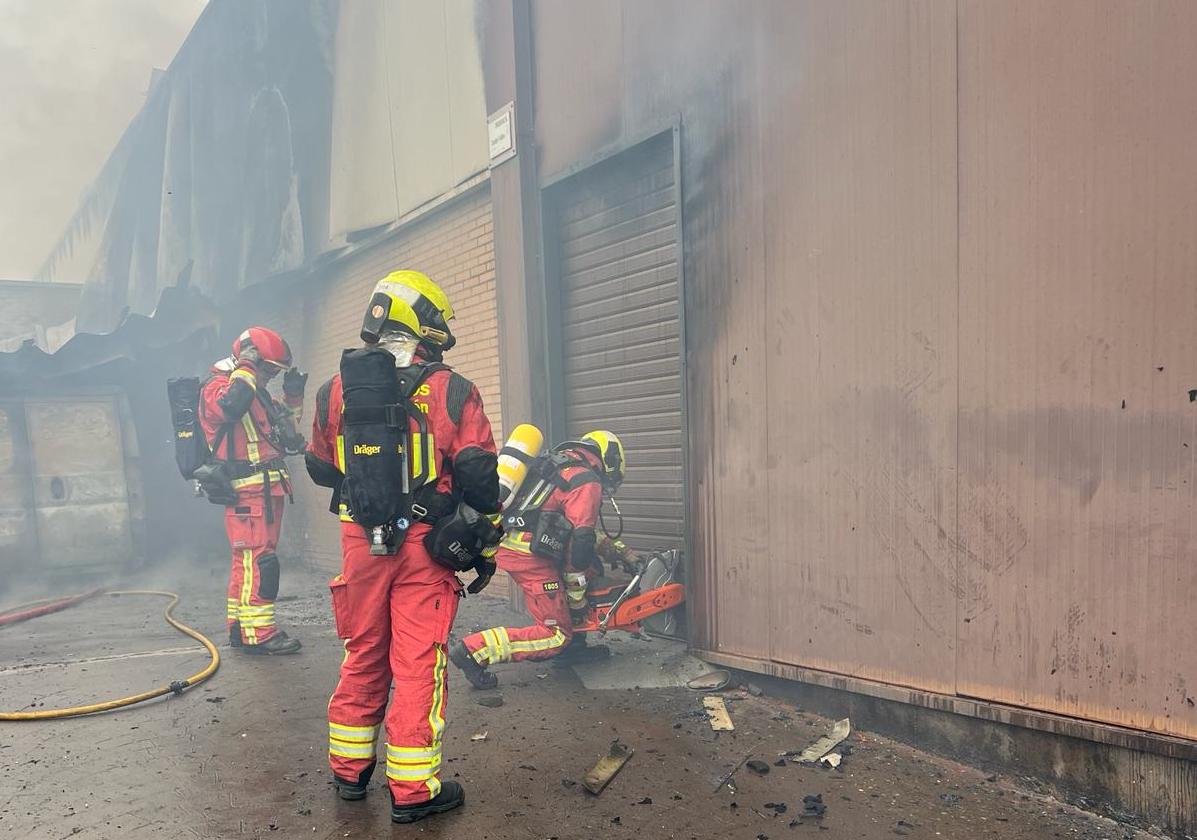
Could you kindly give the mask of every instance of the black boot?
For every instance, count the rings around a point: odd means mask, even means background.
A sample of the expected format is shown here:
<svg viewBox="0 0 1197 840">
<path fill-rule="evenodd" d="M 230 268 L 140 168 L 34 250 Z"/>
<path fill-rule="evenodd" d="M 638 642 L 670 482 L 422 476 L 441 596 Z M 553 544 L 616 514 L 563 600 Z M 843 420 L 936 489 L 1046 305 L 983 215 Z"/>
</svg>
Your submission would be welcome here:
<svg viewBox="0 0 1197 840">
<path fill-rule="evenodd" d="M 554 660 L 554 665 L 561 667 L 592 662 L 606 659 L 611 655 L 608 647 L 604 645 L 587 645 L 586 633 L 578 633 L 573 635 L 570 642 Z"/>
<path fill-rule="evenodd" d="M 375 764 L 371 763 L 359 776 L 357 782 L 350 782 L 334 775 L 334 780 L 339 797 L 343 800 L 352 801 L 360 800 L 366 798 L 369 781 L 375 768 Z"/>
<path fill-rule="evenodd" d="M 241 630 L 239 622 L 233 622 L 229 627 L 229 646 L 232 648 L 237 648 L 242 647 L 242 641 Z"/>
<path fill-rule="evenodd" d="M 452 645 L 449 652 L 450 659 L 463 673 L 466 678 L 475 689 L 486 690 L 495 688 L 498 683 L 497 676 L 476 662 L 470 654 L 464 643 L 459 641 Z"/>
<path fill-rule="evenodd" d="M 398 805 L 392 800 L 392 807 L 391 818 L 393 823 L 405 824 L 414 822 L 428 816 L 452 810 L 464 804 L 464 791 L 461 785 L 454 781 L 444 781 L 438 795 L 427 802 L 405 805 Z"/>
<path fill-rule="evenodd" d="M 244 644 L 241 649 L 246 653 L 256 655 L 288 655 L 298 653 L 302 646 L 300 640 L 289 637 L 284 631 L 278 631 L 266 642 L 255 644 Z"/>
</svg>

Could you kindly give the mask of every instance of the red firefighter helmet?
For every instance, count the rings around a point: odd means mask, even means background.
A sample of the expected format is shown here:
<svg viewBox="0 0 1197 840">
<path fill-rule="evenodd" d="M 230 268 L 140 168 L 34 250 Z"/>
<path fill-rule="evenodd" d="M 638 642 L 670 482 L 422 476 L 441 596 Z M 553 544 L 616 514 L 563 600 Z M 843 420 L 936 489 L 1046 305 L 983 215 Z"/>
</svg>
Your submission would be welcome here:
<svg viewBox="0 0 1197 840">
<path fill-rule="evenodd" d="M 234 358 L 240 360 L 243 352 L 250 347 L 254 348 L 263 361 L 284 371 L 292 367 L 292 355 L 288 344 L 278 333 L 265 327 L 255 326 L 247 329 L 234 341 L 232 349 Z"/>
</svg>

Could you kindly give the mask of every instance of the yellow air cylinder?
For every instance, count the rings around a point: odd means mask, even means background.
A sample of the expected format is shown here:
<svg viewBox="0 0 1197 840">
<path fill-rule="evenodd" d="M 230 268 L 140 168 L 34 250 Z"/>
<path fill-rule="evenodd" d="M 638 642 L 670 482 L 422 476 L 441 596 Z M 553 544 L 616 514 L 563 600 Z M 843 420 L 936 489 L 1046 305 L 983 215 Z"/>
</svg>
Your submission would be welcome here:
<svg viewBox="0 0 1197 840">
<path fill-rule="evenodd" d="M 515 428 L 500 451 L 498 459 L 498 468 L 501 504 L 505 507 L 508 502 L 515 497 L 528 473 L 530 464 L 540 454 L 544 444 L 544 434 L 535 426 L 528 424 L 521 424 Z"/>
</svg>

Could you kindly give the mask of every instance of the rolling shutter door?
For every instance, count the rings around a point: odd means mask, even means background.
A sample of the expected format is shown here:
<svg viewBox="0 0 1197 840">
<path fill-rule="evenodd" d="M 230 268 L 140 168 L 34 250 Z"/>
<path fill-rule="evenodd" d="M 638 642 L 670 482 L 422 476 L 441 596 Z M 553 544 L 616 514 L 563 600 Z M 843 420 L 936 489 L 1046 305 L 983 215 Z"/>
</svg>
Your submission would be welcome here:
<svg viewBox="0 0 1197 840">
<path fill-rule="evenodd" d="M 683 436 L 677 212 L 672 137 L 667 133 L 595 166 L 555 187 L 549 205 L 556 234 L 557 290 L 562 311 L 560 375 L 566 433 L 571 439 L 597 428 L 615 431 L 624 443 L 630 470 L 617 497 L 625 516 L 624 538 L 633 548 L 682 547 L 684 541 Z"/>
</svg>

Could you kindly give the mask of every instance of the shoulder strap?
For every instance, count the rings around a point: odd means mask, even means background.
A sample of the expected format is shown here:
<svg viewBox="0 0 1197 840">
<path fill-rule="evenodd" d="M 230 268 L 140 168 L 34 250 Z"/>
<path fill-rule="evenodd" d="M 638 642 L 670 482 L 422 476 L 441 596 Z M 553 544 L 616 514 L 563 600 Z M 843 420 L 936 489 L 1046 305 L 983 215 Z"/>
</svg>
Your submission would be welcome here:
<svg viewBox="0 0 1197 840">
<path fill-rule="evenodd" d="M 600 478 L 589 463 L 566 455 L 562 453 L 554 453 L 549 457 L 553 472 L 545 477 L 559 489 L 568 491 L 587 484 L 599 482 Z M 580 467 L 581 471 L 567 480 L 563 474 L 565 470 L 572 467 Z"/>
<path fill-rule="evenodd" d="M 233 461 L 231 451 L 226 451 L 226 458 L 220 458 L 220 447 L 227 439 L 229 448 L 231 444 L 231 436 L 234 423 L 230 422 L 219 425 L 210 448 L 210 453 L 215 460 Z M 200 382 L 200 391 L 201 395 L 208 384 L 216 378 L 217 374 L 210 374 Z M 197 417 L 197 427 L 201 426 Z M 202 436 L 202 426 L 199 430 Z"/>
<path fill-rule="evenodd" d="M 439 370 L 452 370 L 449 366 L 442 363 L 420 363 L 411 365 L 403 369 L 404 373 L 400 374 L 401 380 L 402 392 L 405 398 L 409 399 L 413 396 L 420 385 L 433 373 Z M 404 374 L 414 369 L 417 371 L 409 382 Z"/>
<path fill-rule="evenodd" d="M 600 478 L 589 464 L 561 453 L 551 452 L 538 456 L 530 467 L 528 475 L 517 497 L 513 499 L 509 507 L 526 517 L 542 507 L 551 495 L 553 490 L 561 490 L 567 492 L 588 484 L 600 482 Z M 567 480 L 562 474 L 568 467 L 579 467 L 584 468 Z"/>
<path fill-rule="evenodd" d="M 231 433 L 232 423 L 225 423 L 218 428 L 213 440 L 213 443 L 210 450 L 213 457 L 217 460 L 232 460 L 231 457 L 223 459 L 219 458 L 219 451 L 221 444 Z M 232 455 L 226 451 L 226 455 Z"/>
<path fill-rule="evenodd" d="M 422 363 L 406 367 L 400 375 L 401 391 L 405 405 L 403 407 L 407 417 L 415 421 L 422 443 L 426 443 L 428 431 L 428 422 L 423 412 L 415 408 L 412 399 L 420 385 L 433 373 L 442 369 L 449 369 L 447 365 L 436 363 Z M 410 467 L 413 473 L 411 477 L 412 486 L 417 488 L 422 487 L 428 482 L 432 472 L 433 460 L 437 457 L 430 446 L 422 445 L 418 447 L 422 459 L 420 464 L 411 463 Z M 409 455 L 414 450 L 410 442 L 408 448 Z M 409 373 L 415 368 L 414 376 Z M 413 410 L 408 410 L 409 405 Z"/>
</svg>

